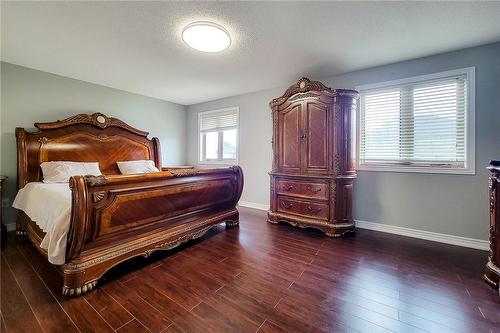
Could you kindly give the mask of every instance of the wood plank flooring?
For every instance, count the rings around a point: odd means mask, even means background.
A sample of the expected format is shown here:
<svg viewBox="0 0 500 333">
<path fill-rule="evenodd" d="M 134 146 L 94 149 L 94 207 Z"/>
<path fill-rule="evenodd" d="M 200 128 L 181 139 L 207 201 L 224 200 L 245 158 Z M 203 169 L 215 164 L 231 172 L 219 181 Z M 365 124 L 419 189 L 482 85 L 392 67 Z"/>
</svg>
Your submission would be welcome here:
<svg viewBox="0 0 500 333">
<path fill-rule="evenodd" d="M 265 222 L 265 212 L 241 208 L 240 227 L 226 230 L 221 225 L 200 239 L 173 251 L 158 253 L 147 259 L 138 258 L 122 265 L 108 273 L 95 291 L 79 298 L 68 299 L 61 296 L 62 278 L 28 242 L 17 242 L 11 233 L 1 253 L 1 332 L 7 332 L 307 332 L 500 332 L 500 297 L 481 280 L 487 256 L 486 252 L 358 229 L 356 236 L 332 240 L 313 230 L 302 230 L 283 225 L 271 225 Z"/>
</svg>

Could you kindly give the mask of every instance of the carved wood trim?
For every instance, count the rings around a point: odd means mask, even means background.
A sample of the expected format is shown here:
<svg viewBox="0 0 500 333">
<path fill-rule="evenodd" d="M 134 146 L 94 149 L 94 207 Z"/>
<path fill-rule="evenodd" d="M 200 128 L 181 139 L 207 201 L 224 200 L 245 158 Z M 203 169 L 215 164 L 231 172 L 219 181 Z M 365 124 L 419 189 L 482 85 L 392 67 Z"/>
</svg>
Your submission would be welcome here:
<svg viewBox="0 0 500 333">
<path fill-rule="evenodd" d="M 311 97 L 315 97 L 319 96 L 321 92 L 325 92 L 333 96 L 346 96 L 353 97 L 357 98 L 359 94 L 356 90 L 342 89 L 332 89 L 326 86 L 320 82 L 311 80 L 309 78 L 303 77 L 296 83 L 292 85 L 287 89 L 283 95 L 279 97 L 272 100 L 269 104 L 272 109 L 274 109 L 288 100 L 291 101 L 297 100 L 303 98 Z M 301 95 L 293 96 L 297 94 Z"/>
<path fill-rule="evenodd" d="M 169 250 L 178 246 L 184 243 L 198 238 L 202 236 L 206 233 L 211 229 L 217 225 L 210 225 L 194 232 L 180 237 L 176 239 L 172 240 L 156 245 L 154 248 L 146 250 L 144 253 L 144 257 L 149 257 L 153 253 L 160 250 Z"/>
<path fill-rule="evenodd" d="M 98 192 L 94 192 L 92 195 L 94 204 L 95 203 L 96 203 L 102 200 L 105 196 L 106 192 L 104 191 L 100 191 Z"/>
<path fill-rule="evenodd" d="M 337 176 L 338 175 L 341 173 L 341 159 L 339 153 L 335 153 L 334 160 L 334 172 Z"/>
<path fill-rule="evenodd" d="M 169 169 L 168 172 L 170 172 L 173 176 L 177 177 L 181 177 L 197 175 L 199 172 L 199 170 L 197 169 Z"/>
<path fill-rule="evenodd" d="M 272 143 L 273 155 L 272 170 L 277 170 L 278 166 L 278 141 L 277 143 L 278 135 L 278 113 L 273 111 L 272 115 L 273 127 Z"/>
<path fill-rule="evenodd" d="M 84 178 L 87 185 L 87 186 L 92 187 L 102 186 L 108 183 L 107 182 L 106 176 L 102 175 L 98 176 L 86 175 Z"/>
<path fill-rule="evenodd" d="M 80 114 L 67 118 L 63 120 L 59 120 L 54 122 L 36 123 L 33 125 L 40 130 L 45 130 L 56 129 L 74 125 L 79 124 L 89 124 L 97 127 L 102 129 L 113 126 L 121 128 L 138 135 L 145 137 L 150 133 L 142 131 L 135 128 L 116 118 L 108 117 L 101 113 L 96 113 L 92 114 Z"/>
<path fill-rule="evenodd" d="M 333 92 L 332 89 L 325 86 L 319 81 L 312 81 L 304 76 L 296 83 L 292 85 L 287 89 L 283 95 L 277 98 L 273 99 L 270 103 L 270 107 L 273 108 L 283 103 L 289 98 L 294 95 L 298 93 L 305 93 L 311 91 L 316 91 L 320 92 L 325 90 L 328 91 Z"/>
<path fill-rule="evenodd" d="M 47 161 L 84 161 L 99 162 L 101 171 L 106 175 L 119 174 L 116 160 L 145 159 L 154 160 L 156 167 L 161 168 L 160 144 L 157 138 L 147 139 L 148 132 L 138 130 L 115 118 L 109 118 L 99 112 L 91 115 L 82 114 L 59 121 L 34 124 L 39 129 L 31 132 L 21 128 L 16 128 L 16 134 L 18 153 L 18 189 L 22 188 L 26 183 L 41 180 L 41 174 L 40 163 Z"/>
<path fill-rule="evenodd" d="M 123 248 L 92 259 L 81 263 L 70 262 L 64 265 L 64 270 L 75 270 L 87 268 L 109 260 L 133 251 L 147 246 L 153 244 L 167 240 L 166 242 L 157 246 L 167 246 L 167 244 L 172 244 L 177 243 L 176 245 L 171 247 L 172 248 L 194 238 L 201 237 L 200 231 L 204 230 L 203 234 L 211 228 L 216 225 L 209 226 L 210 228 L 207 225 L 218 221 L 223 222 L 225 218 L 228 218 L 239 213 L 235 208 L 208 219 L 195 224 L 190 224 L 178 231 L 164 234 Z M 141 254 L 144 256 L 149 256 L 152 252 L 162 249 L 156 246 L 153 248 L 147 249 Z M 208 227 L 201 229 L 197 229 L 204 226 Z M 178 239 L 174 237 L 179 236 Z M 187 234 L 181 235 L 187 232 Z"/>
<path fill-rule="evenodd" d="M 63 292 L 62 292 L 64 296 L 70 296 L 68 297 L 78 296 L 82 295 L 92 290 L 96 287 L 97 283 L 97 280 L 84 284 L 83 286 L 75 288 L 71 288 L 66 286 L 63 286 Z"/>
<path fill-rule="evenodd" d="M 336 184 L 335 182 L 331 182 L 330 185 L 330 200 L 332 204 L 335 204 L 336 200 Z"/>
<path fill-rule="evenodd" d="M 294 95 L 289 98 L 289 101 L 292 101 L 305 98 L 311 97 L 315 97 L 319 96 L 319 94 L 314 92 L 308 92 L 304 93 L 299 93 Z"/>
<path fill-rule="evenodd" d="M 24 129 L 18 127 L 15 131 L 17 142 L 17 154 L 18 158 L 17 165 L 17 184 L 18 190 L 24 187 L 28 181 L 28 176 L 27 178 L 28 172 L 27 154 L 26 145 L 26 133 Z"/>
<path fill-rule="evenodd" d="M 268 222 L 272 223 L 283 222 L 287 223 L 293 226 L 301 228 L 314 228 L 324 232 L 327 236 L 332 237 L 340 237 L 347 233 L 353 233 L 355 229 L 355 222 L 343 223 L 337 223 L 333 224 L 322 222 L 317 221 L 319 220 L 300 217 L 300 218 L 296 216 L 282 213 L 278 213 L 269 211 L 268 214 Z"/>
<path fill-rule="evenodd" d="M 492 175 L 489 179 L 490 198 L 490 213 L 493 213 L 494 209 L 494 206 L 495 194 L 497 183 L 498 180 L 496 176 Z"/>
</svg>

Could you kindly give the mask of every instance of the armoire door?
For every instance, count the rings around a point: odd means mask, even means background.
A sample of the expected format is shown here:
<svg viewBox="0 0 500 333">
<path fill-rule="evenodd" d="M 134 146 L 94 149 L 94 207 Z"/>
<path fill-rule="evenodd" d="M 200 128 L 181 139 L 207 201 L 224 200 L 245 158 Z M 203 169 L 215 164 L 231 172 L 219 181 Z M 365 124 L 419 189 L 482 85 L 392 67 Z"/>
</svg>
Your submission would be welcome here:
<svg viewBox="0 0 500 333">
<path fill-rule="evenodd" d="M 301 168 L 301 138 L 300 140 L 301 132 L 301 103 L 293 104 L 286 108 L 286 109 L 279 112 L 279 135 L 279 168 L 283 171 L 294 171 L 299 172 Z"/>
<path fill-rule="evenodd" d="M 328 168 L 329 164 L 328 160 L 329 154 L 329 128 L 328 105 L 318 101 L 312 100 L 304 102 L 303 121 L 303 126 L 305 135 L 303 135 L 303 170 L 307 172 L 328 172 Z"/>
</svg>

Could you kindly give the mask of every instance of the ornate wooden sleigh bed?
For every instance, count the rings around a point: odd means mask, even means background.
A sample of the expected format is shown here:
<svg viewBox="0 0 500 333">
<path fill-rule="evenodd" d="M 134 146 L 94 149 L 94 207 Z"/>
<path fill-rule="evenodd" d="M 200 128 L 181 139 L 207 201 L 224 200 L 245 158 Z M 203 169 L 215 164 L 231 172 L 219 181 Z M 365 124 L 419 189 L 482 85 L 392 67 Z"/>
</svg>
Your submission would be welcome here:
<svg viewBox="0 0 500 333">
<path fill-rule="evenodd" d="M 72 195 L 71 218 L 66 247 L 66 262 L 60 268 L 64 276 L 63 295 L 77 296 L 92 290 L 101 276 L 112 267 L 134 256 L 148 256 L 154 251 L 173 248 L 184 242 L 200 237 L 211 228 L 224 221 L 228 227 L 238 224 L 238 212 L 235 207 L 241 195 L 243 184 L 243 173 L 239 166 L 216 169 L 161 169 L 160 144 L 157 138 L 147 139 L 148 133 L 131 127 L 120 120 L 97 113 L 92 115 L 81 114 L 61 121 L 34 124 L 38 131 L 30 133 L 22 128 L 16 128 L 18 151 L 18 189 L 23 188 L 28 182 L 41 181 L 40 163 L 47 161 L 63 161 L 98 162 L 103 176 L 77 176 L 70 179 Z M 48 255 L 39 245 L 45 234 L 27 215 L 20 211 L 17 226 L 17 234 L 28 238 L 43 254 Z M 162 172 L 136 175 L 119 175 L 116 161 L 141 160 L 152 160 Z"/>
</svg>

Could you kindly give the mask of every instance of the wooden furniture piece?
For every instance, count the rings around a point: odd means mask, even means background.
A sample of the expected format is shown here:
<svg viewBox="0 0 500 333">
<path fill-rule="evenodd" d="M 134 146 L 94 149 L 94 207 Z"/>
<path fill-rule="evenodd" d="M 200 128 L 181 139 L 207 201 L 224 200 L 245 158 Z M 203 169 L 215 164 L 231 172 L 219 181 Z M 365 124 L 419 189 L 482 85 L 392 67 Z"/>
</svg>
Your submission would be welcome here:
<svg viewBox="0 0 500 333">
<path fill-rule="evenodd" d="M 498 289 L 500 280 L 500 161 L 491 161 L 488 168 L 491 173 L 489 180 L 489 185 L 490 203 L 489 207 L 490 211 L 490 250 L 484 278 L 491 286 Z"/>
<path fill-rule="evenodd" d="M 3 191 L 3 185 L 4 181 L 9 177 L 1 176 L 0 177 L 0 217 L 1 235 L 1 239 L 2 243 L 4 243 L 7 236 L 7 231 L 6 227 L 3 222 L 3 199 L 2 195 Z"/>
<path fill-rule="evenodd" d="M 118 175 L 117 161 L 146 159 L 153 160 L 157 167 L 161 168 L 160 147 L 158 138 L 147 139 L 148 133 L 131 127 L 120 120 L 97 113 L 92 115 L 81 114 L 61 121 L 34 124 L 38 131 L 30 133 L 22 128 L 16 128 L 18 151 L 18 187 L 22 188 L 27 183 L 41 180 L 40 164 L 45 161 L 97 161 L 104 176 L 77 176 L 70 179 L 70 186 L 72 193 L 72 206 L 70 227 L 67 239 L 66 264 L 59 266 L 64 276 L 63 295 L 78 296 L 94 288 L 99 278 L 112 267 L 134 256 L 148 256 L 157 250 L 170 249 L 192 239 L 200 237 L 210 229 L 222 222 L 226 222 L 226 226 L 238 225 L 238 212 L 235 207 L 241 195 L 243 184 L 243 173 L 239 166 L 216 169 L 172 169 L 157 173 L 134 175 Z M 45 233 L 21 211 L 17 223 L 17 234 L 26 236 L 43 253 L 39 245 Z"/>
<path fill-rule="evenodd" d="M 302 78 L 295 84 L 289 87 L 283 95 L 271 101 L 273 124 L 273 167 L 270 173 L 271 181 L 271 199 L 268 221 L 272 223 L 283 221 L 299 227 L 313 227 L 321 230 L 329 236 L 336 237 L 355 230 L 355 226 L 352 216 L 352 193 L 353 181 L 356 177 L 355 164 L 353 159 L 355 146 L 352 139 L 354 132 L 358 93 L 352 90 L 333 90 L 326 87 L 320 82 Z"/>
</svg>

